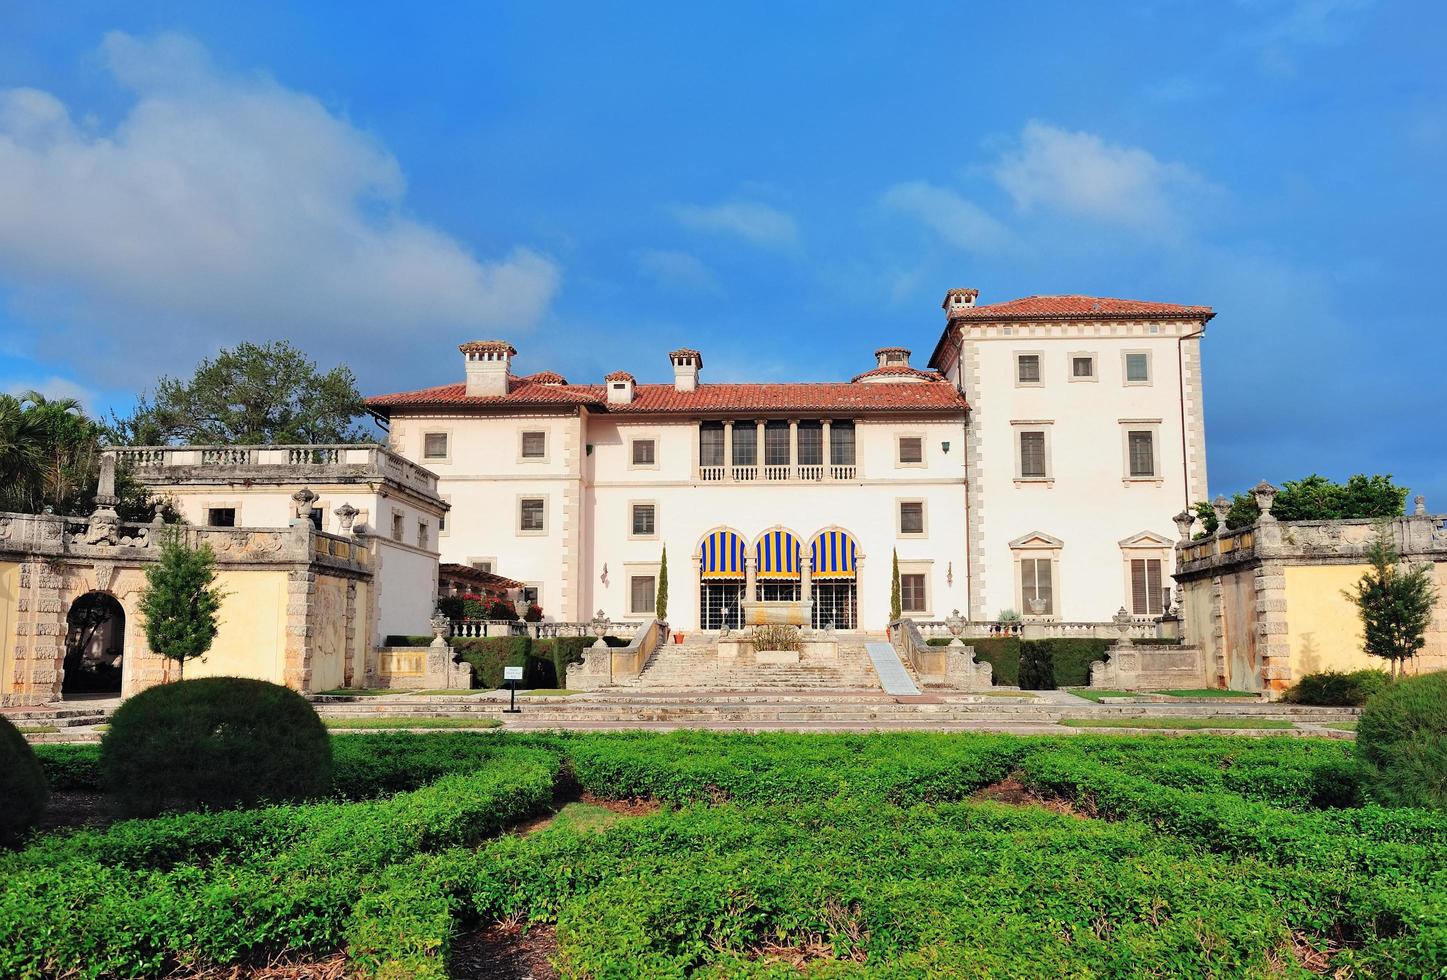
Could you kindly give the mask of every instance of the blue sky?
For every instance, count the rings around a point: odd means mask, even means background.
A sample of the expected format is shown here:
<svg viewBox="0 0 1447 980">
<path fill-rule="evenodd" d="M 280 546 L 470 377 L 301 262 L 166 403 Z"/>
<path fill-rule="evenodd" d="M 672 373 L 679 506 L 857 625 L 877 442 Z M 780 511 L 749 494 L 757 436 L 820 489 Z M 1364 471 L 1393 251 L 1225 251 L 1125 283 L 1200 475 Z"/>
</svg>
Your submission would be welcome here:
<svg viewBox="0 0 1447 980">
<path fill-rule="evenodd" d="M 95 410 L 129 407 L 137 391 L 236 340 L 291 339 L 324 365 L 347 361 L 369 394 L 459 379 L 458 341 L 499 335 L 516 343 L 520 370 L 556 369 L 578 382 L 624 367 L 646 380 L 669 377 L 666 350 L 683 343 L 704 350 L 706 380 L 841 379 L 869 366 L 875 346 L 902 342 L 923 362 L 942 328 L 939 303 L 947 287 L 977 286 L 983 303 L 1037 293 L 1084 293 L 1216 306 L 1205 348 L 1212 493 L 1319 472 L 1387 472 L 1447 510 L 1440 291 L 1446 246 L 1447 4 L 1357 0 L 1160 0 L 1140 3 L 888 4 L 427 5 L 423 14 L 360 4 L 9 3 L 0 9 L 0 388 L 77 395 Z"/>
</svg>

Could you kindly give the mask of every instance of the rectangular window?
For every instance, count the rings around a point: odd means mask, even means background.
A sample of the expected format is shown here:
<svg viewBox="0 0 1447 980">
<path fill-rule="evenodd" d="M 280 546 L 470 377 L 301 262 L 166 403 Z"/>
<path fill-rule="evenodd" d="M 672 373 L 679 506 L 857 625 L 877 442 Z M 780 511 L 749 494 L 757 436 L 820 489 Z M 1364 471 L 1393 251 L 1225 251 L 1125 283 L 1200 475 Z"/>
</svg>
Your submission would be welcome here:
<svg viewBox="0 0 1447 980">
<path fill-rule="evenodd" d="M 424 446 L 423 453 L 424 459 L 445 459 L 448 455 L 448 434 L 441 432 L 429 432 L 424 435 Z"/>
<path fill-rule="evenodd" d="M 632 509 L 632 534 L 636 536 L 652 536 L 655 532 L 655 504 L 633 504 Z"/>
<path fill-rule="evenodd" d="M 898 461 L 902 464 L 919 464 L 923 462 L 923 441 L 922 437 L 913 436 L 899 437 L 898 444 Z"/>
<path fill-rule="evenodd" d="M 236 509 L 231 507 L 224 508 L 212 508 L 208 510 L 207 525 L 214 527 L 236 527 Z"/>
<path fill-rule="evenodd" d="M 765 465 L 776 466 L 790 464 L 790 429 L 787 422 L 777 421 L 766 422 L 765 431 Z"/>
<path fill-rule="evenodd" d="M 1024 603 L 1024 613 L 1031 615 L 1054 615 L 1054 609 L 1051 559 L 1024 559 L 1020 561 L 1021 575 L 1021 592 Z"/>
<path fill-rule="evenodd" d="M 418 547 L 426 550 L 429 546 L 429 527 L 427 522 L 423 521 L 418 521 L 417 539 Z"/>
<path fill-rule="evenodd" d="M 742 423 L 733 425 L 732 438 L 732 465 L 737 466 L 752 466 L 757 465 L 757 429 L 754 423 Z"/>
<path fill-rule="evenodd" d="M 632 463 L 636 466 L 652 466 L 656 460 L 656 448 L 654 439 L 637 439 L 632 442 Z"/>
<path fill-rule="evenodd" d="M 519 530 L 526 532 L 541 532 L 545 530 L 545 500 L 541 498 L 525 498 L 520 501 L 520 511 Z"/>
<path fill-rule="evenodd" d="M 920 572 L 900 575 L 900 588 L 901 608 L 903 612 L 925 612 L 928 608 L 926 593 L 926 576 Z"/>
<path fill-rule="evenodd" d="M 525 586 L 519 590 L 520 605 L 524 611 L 529 607 L 533 605 L 540 605 L 540 589 L 536 586 Z"/>
<path fill-rule="evenodd" d="M 1079 379 L 1087 379 L 1094 377 L 1094 358 L 1089 356 L 1074 356 L 1072 359 L 1072 377 Z"/>
<path fill-rule="evenodd" d="M 404 540 L 405 528 L 405 518 L 402 512 L 394 512 L 392 515 L 392 536 L 393 540 L 400 542 Z"/>
<path fill-rule="evenodd" d="M 925 530 L 924 505 L 923 501 L 904 501 L 899 504 L 899 526 L 900 534 L 923 534 Z"/>
<path fill-rule="evenodd" d="M 493 561 L 489 559 L 484 559 L 472 562 L 473 567 L 485 573 L 492 573 L 494 565 Z"/>
<path fill-rule="evenodd" d="M 1018 354 L 1017 359 L 1017 381 L 1022 384 L 1037 384 L 1041 382 L 1041 359 L 1039 354 Z"/>
<path fill-rule="evenodd" d="M 1130 477 L 1153 477 L 1157 475 L 1154 464 L 1153 432 L 1146 430 L 1132 430 L 1127 433 Z"/>
<path fill-rule="evenodd" d="M 1131 559 L 1132 610 L 1135 615 L 1162 615 L 1164 598 L 1161 584 L 1162 572 L 1162 562 L 1158 559 Z"/>
<path fill-rule="evenodd" d="M 654 576 L 648 575 L 636 575 L 630 577 L 630 614 L 653 614 L 656 610 L 656 581 Z"/>
<path fill-rule="evenodd" d="M 822 426 L 818 421 L 812 422 L 800 422 L 798 428 L 798 462 L 800 466 L 823 465 L 823 433 Z"/>
<path fill-rule="evenodd" d="M 546 457 L 546 433 L 541 431 L 529 431 L 522 434 L 522 441 L 521 456 L 526 459 L 541 459 Z"/>
<path fill-rule="evenodd" d="M 855 428 L 852 421 L 835 421 L 831 423 L 830 442 L 830 461 L 832 465 L 849 466 L 855 465 L 856 461 L 855 438 Z"/>
<path fill-rule="evenodd" d="M 700 425 L 699 436 L 699 460 L 700 466 L 711 467 L 717 467 L 725 465 L 724 452 L 724 432 L 722 423 L 713 423 L 705 422 Z"/>
<path fill-rule="evenodd" d="M 1021 432 L 1019 436 L 1020 440 L 1020 476 L 1024 479 L 1044 479 L 1047 475 L 1045 437 L 1045 432 Z"/>
<path fill-rule="evenodd" d="M 1144 352 L 1127 352 L 1125 356 L 1125 379 L 1127 383 L 1148 383 L 1150 379 L 1149 355 Z"/>
</svg>

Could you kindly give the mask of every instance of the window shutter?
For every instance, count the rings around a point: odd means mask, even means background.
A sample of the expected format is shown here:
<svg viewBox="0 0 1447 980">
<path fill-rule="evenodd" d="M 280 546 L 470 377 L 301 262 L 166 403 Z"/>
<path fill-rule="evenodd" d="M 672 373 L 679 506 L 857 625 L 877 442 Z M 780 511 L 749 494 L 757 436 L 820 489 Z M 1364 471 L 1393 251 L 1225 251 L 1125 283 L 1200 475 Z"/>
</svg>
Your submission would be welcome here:
<svg viewBox="0 0 1447 980">
<path fill-rule="evenodd" d="M 1162 576 L 1161 560 L 1156 559 L 1147 559 L 1146 564 L 1147 608 L 1150 615 L 1160 615 L 1163 611 L 1162 605 L 1163 597 L 1161 582 Z"/>
<path fill-rule="evenodd" d="M 1146 561 L 1141 559 L 1132 559 L 1131 564 L 1132 612 L 1137 615 L 1146 615 L 1148 611 L 1148 589 Z"/>
</svg>

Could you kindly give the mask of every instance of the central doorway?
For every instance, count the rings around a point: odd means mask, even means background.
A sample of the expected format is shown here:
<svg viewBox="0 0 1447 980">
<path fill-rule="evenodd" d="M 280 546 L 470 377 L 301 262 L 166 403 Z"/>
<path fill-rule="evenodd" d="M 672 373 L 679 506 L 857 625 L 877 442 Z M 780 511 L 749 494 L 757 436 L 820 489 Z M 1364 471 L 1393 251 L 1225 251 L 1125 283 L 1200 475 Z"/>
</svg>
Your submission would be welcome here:
<svg viewBox="0 0 1447 980">
<path fill-rule="evenodd" d="M 109 593 L 91 592 L 77 598 L 72 604 L 67 616 L 67 631 L 62 683 L 62 697 L 91 696 L 117 696 L 121 694 L 125 631 L 125 613 L 119 601 Z"/>
</svg>

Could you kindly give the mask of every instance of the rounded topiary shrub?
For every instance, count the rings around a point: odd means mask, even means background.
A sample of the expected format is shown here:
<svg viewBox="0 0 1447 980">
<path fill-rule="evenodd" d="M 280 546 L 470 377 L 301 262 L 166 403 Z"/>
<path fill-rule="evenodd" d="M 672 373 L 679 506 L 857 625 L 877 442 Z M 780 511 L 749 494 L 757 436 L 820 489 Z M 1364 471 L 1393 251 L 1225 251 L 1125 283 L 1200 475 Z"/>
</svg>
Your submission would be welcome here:
<svg viewBox="0 0 1447 980">
<path fill-rule="evenodd" d="M 35 823 L 43 811 L 48 795 L 47 783 L 40 762 L 20 731 L 9 721 L 0 716 L 0 802 L 0 847 L 18 842 Z"/>
<path fill-rule="evenodd" d="M 133 815 L 149 815 L 171 808 L 217 808 L 299 800 L 324 794 L 329 789 L 332 758 L 328 733 L 309 701 L 290 689 L 260 680 L 218 677 L 182 681 L 150 688 L 124 702 L 111 718 L 110 727 L 101 744 L 101 770 L 107 786 L 122 810 Z"/>
<path fill-rule="evenodd" d="M 1392 805 L 1447 809 L 1447 671 L 1398 680 L 1368 700 L 1358 721 L 1356 746 L 1359 757 L 1368 768 L 1372 791 L 1382 802 Z"/>
</svg>

